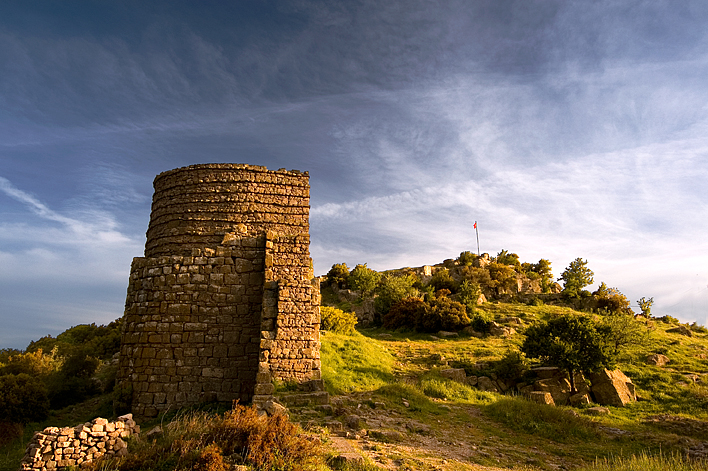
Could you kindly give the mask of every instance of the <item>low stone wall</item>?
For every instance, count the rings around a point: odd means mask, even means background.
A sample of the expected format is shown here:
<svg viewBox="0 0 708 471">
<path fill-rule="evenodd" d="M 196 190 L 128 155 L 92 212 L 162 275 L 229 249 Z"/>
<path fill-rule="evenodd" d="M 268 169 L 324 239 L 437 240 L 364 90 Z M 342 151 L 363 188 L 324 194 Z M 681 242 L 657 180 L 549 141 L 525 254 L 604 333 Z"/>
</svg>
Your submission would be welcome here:
<svg viewBox="0 0 708 471">
<path fill-rule="evenodd" d="M 123 456 L 127 454 L 127 446 L 123 438 L 140 433 L 140 428 L 132 418 L 132 414 L 127 414 L 118 418 L 117 422 L 110 422 L 106 419 L 97 418 L 92 421 L 72 427 L 61 428 L 55 427 L 48 427 L 40 432 L 36 432 L 28 445 L 19 470 L 50 470 L 72 466 L 78 466 L 97 459 L 105 455 L 110 456 Z"/>
</svg>

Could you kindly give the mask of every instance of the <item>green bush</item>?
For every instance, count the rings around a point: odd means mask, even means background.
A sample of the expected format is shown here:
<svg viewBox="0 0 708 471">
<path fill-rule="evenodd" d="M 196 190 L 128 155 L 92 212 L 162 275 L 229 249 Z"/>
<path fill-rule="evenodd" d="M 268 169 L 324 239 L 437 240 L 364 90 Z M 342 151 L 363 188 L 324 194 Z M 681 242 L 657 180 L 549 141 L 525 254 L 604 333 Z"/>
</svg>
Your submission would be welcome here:
<svg viewBox="0 0 708 471">
<path fill-rule="evenodd" d="M 476 304 L 481 294 L 481 289 L 480 285 L 469 280 L 463 280 L 458 290 L 458 298 L 460 302 L 468 307 L 468 312 L 470 307 L 474 307 Z"/>
<path fill-rule="evenodd" d="M 489 287 L 496 288 L 499 290 L 512 290 L 517 282 L 517 274 L 511 266 L 495 262 L 492 262 L 486 267 L 489 273 L 490 278 Z"/>
<path fill-rule="evenodd" d="M 362 296 L 369 296 L 373 294 L 381 278 L 381 274 L 367 267 L 366 264 L 359 264 L 348 274 L 347 283 L 351 289 L 361 291 Z"/>
<path fill-rule="evenodd" d="M 346 285 L 349 274 L 349 270 L 345 262 L 340 264 L 334 264 L 326 275 L 328 284 L 332 285 L 335 284 L 340 288 L 344 287 Z"/>
<path fill-rule="evenodd" d="M 497 255 L 494 260 L 495 262 L 499 264 L 512 266 L 515 270 L 519 270 L 521 266 L 518 255 L 514 253 L 511 253 L 504 249 L 502 249 Z"/>
<path fill-rule="evenodd" d="M 417 279 L 412 275 L 398 275 L 386 272 L 383 276 L 379 285 L 376 290 L 377 296 L 374 301 L 374 308 L 380 321 L 386 313 L 388 313 L 392 306 L 406 297 L 417 296 L 419 292 L 413 286 Z"/>
<path fill-rule="evenodd" d="M 571 314 L 565 314 L 547 321 L 534 324 L 526 329 L 526 337 L 520 350 L 530 358 L 536 358 L 549 365 L 564 368 L 568 373 L 570 380 L 572 393 L 576 392 L 574 376 L 577 371 L 591 372 L 603 368 L 611 366 L 615 359 L 613 353 L 604 339 L 602 333 L 598 332 L 591 318 L 586 316 Z"/>
<path fill-rule="evenodd" d="M 451 300 L 445 296 L 440 296 L 430 300 L 428 312 L 419 322 L 416 326 L 416 329 L 422 332 L 436 332 L 441 330 L 450 331 L 458 331 L 470 324 L 470 319 L 463 304 Z"/>
<path fill-rule="evenodd" d="M 40 380 L 25 373 L 0 375 L 0 416 L 2 420 L 20 424 L 43 420 L 49 415 L 49 401 L 46 387 Z"/>
<path fill-rule="evenodd" d="M 515 350 L 508 350 L 504 355 L 494 366 L 494 372 L 500 377 L 504 379 L 517 379 L 522 377 L 529 368 L 528 363 L 523 353 Z"/>
<path fill-rule="evenodd" d="M 456 290 L 456 282 L 452 277 L 448 268 L 444 268 L 442 269 L 438 269 L 433 275 L 428 285 L 433 287 L 435 292 L 436 291 L 444 289 L 448 290 L 453 294 Z"/>
<path fill-rule="evenodd" d="M 477 257 L 477 255 L 472 252 L 468 251 L 464 251 L 459 254 L 458 261 L 459 265 L 464 266 L 471 266 L 474 262 L 474 261 Z"/>
<path fill-rule="evenodd" d="M 393 330 L 401 328 L 415 329 L 422 318 L 426 316 L 429 308 L 428 304 L 421 299 L 416 297 L 406 297 L 392 306 L 388 313 L 385 314 L 382 319 L 383 327 Z"/>
<path fill-rule="evenodd" d="M 320 307 L 321 324 L 320 329 L 342 334 L 350 334 L 354 332 L 357 322 L 357 318 L 355 314 L 350 312 L 345 312 L 337 308 L 325 306 Z"/>
<path fill-rule="evenodd" d="M 631 309 L 629 300 L 616 288 L 609 288 L 603 281 L 598 288 L 593 294 L 597 300 L 597 308 L 601 310 L 606 310 L 609 312 L 614 313 L 633 314 Z"/>
</svg>

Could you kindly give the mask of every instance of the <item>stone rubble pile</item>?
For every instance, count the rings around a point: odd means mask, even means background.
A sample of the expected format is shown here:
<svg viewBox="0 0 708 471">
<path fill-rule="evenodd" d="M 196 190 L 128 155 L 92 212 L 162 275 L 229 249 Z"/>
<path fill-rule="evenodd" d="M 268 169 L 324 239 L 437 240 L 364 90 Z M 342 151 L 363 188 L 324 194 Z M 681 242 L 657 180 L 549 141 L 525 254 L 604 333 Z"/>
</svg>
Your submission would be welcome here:
<svg viewBox="0 0 708 471">
<path fill-rule="evenodd" d="M 21 463 L 20 471 L 39 470 L 44 471 L 73 466 L 80 466 L 104 456 L 125 456 L 128 452 L 124 439 L 140 433 L 140 427 L 133 419 L 132 414 L 127 414 L 120 417 L 114 423 L 102 418 L 97 418 L 89 422 L 72 427 L 61 428 L 57 427 L 48 427 L 41 431 L 35 433 L 27 448 Z"/>
</svg>

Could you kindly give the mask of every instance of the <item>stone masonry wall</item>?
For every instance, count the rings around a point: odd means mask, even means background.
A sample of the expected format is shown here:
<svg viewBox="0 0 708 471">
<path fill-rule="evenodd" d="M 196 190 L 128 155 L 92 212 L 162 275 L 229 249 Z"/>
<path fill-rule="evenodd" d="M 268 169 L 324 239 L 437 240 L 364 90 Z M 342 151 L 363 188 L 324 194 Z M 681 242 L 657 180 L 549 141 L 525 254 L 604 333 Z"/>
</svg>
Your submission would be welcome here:
<svg viewBox="0 0 708 471">
<path fill-rule="evenodd" d="M 24 456 L 21 462 L 21 471 L 27 471 L 31 470 L 44 471 L 73 466 L 77 467 L 84 463 L 88 463 L 105 455 L 110 456 L 123 456 L 127 454 L 127 445 L 123 439 L 139 433 L 141 428 L 132 420 L 132 414 L 119 417 L 114 423 L 102 418 L 72 427 L 59 428 L 55 427 L 48 427 L 40 432 L 36 432 L 28 445 Z"/>
<path fill-rule="evenodd" d="M 152 417 L 163 411 L 205 401 L 264 400 L 273 392 L 272 379 L 302 382 L 320 379 L 319 342 L 319 285 L 314 283 L 309 248 L 309 189 L 307 173 L 268 170 L 263 167 L 229 164 L 207 164 L 187 167 L 166 172 L 157 176 L 145 256 L 133 260 L 127 296 L 118 375 L 118 392 L 137 417 Z"/>
</svg>

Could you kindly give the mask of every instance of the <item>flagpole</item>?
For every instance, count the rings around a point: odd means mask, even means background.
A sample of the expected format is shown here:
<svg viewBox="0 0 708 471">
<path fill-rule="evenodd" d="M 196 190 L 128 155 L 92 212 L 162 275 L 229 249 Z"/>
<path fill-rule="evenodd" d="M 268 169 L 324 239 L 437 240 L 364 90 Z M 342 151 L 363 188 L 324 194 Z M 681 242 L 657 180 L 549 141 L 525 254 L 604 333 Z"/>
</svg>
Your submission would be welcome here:
<svg viewBox="0 0 708 471">
<path fill-rule="evenodd" d="M 480 256 L 479 236 L 478 234 L 477 221 L 474 222 L 474 228 L 476 233 L 478 252 L 478 256 Z"/>
</svg>

